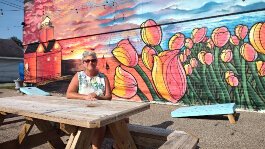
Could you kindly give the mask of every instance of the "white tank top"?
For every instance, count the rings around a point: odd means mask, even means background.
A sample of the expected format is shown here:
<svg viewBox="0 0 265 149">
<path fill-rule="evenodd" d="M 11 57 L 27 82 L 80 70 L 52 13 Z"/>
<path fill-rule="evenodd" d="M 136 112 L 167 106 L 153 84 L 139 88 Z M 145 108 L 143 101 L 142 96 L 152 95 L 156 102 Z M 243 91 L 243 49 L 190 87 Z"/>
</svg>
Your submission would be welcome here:
<svg viewBox="0 0 265 149">
<path fill-rule="evenodd" d="M 92 77 L 87 76 L 84 71 L 79 71 L 81 72 L 77 72 L 78 76 L 79 86 L 78 92 L 79 94 L 83 94 L 87 95 L 94 92 L 98 95 L 96 96 L 100 96 L 104 95 L 105 91 L 105 75 L 101 73 L 98 73 L 96 76 Z"/>
</svg>

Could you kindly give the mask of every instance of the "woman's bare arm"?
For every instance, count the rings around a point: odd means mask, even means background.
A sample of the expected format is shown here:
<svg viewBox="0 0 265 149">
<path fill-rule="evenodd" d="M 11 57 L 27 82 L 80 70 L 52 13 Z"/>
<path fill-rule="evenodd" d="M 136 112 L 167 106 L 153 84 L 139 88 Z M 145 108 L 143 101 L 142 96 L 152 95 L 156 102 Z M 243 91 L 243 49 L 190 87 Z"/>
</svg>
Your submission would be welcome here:
<svg viewBox="0 0 265 149">
<path fill-rule="evenodd" d="M 109 81 L 107 77 L 106 75 L 104 81 L 105 79 L 105 95 L 103 96 L 97 96 L 94 98 L 101 100 L 111 100 L 112 99 L 112 95 Z"/>
</svg>

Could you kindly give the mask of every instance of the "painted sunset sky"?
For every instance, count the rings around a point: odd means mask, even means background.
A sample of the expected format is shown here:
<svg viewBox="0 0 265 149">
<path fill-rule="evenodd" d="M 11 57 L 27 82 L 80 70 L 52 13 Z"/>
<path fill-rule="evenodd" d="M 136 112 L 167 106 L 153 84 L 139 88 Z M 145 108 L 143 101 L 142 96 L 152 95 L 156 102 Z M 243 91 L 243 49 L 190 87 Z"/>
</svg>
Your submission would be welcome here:
<svg viewBox="0 0 265 149">
<path fill-rule="evenodd" d="M 78 0 L 34 0 L 27 0 L 25 4 L 25 23 L 23 43 L 27 44 L 39 41 L 39 31 L 42 20 L 47 16 L 51 19 L 52 24 L 54 27 L 54 38 L 59 41 L 63 49 L 63 59 L 77 59 L 84 50 L 94 50 L 98 53 L 99 57 L 112 57 L 111 50 L 115 47 L 117 42 L 125 38 L 129 38 L 139 53 L 144 45 L 141 40 L 140 33 L 140 29 L 123 32 L 90 36 L 68 40 L 62 40 L 60 39 L 70 38 L 116 31 L 133 28 L 139 28 L 142 22 L 148 19 L 153 19 L 159 24 L 193 19 L 219 15 L 265 8 L 265 0 L 205 0 L 201 1 L 195 0 L 162 0 L 164 1 L 156 0 Z M 247 14 L 237 15 L 183 23 L 162 26 L 163 36 L 162 48 L 167 49 L 168 38 L 177 32 L 183 32 L 188 38 L 193 28 L 205 26 L 208 28 L 207 34 L 210 35 L 213 29 L 217 27 L 229 24 L 228 28 L 233 35 L 234 33 L 234 27 L 239 24 L 244 24 L 250 27 L 254 24 L 251 23 L 265 20 L 264 11 L 259 12 L 254 12 Z"/>
</svg>

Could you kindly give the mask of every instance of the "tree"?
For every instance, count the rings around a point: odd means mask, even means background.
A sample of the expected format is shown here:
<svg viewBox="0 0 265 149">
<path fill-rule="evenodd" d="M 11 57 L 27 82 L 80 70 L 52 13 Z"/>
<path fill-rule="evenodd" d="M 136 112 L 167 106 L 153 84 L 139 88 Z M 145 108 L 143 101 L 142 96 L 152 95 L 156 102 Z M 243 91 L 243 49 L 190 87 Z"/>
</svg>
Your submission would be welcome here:
<svg viewBox="0 0 265 149">
<path fill-rule="evenodd" d="M 23 48 L 23 44 L 21 40 L 14 36 L 9 39 L 13 40 L 19 47 Z"/>
</svg>

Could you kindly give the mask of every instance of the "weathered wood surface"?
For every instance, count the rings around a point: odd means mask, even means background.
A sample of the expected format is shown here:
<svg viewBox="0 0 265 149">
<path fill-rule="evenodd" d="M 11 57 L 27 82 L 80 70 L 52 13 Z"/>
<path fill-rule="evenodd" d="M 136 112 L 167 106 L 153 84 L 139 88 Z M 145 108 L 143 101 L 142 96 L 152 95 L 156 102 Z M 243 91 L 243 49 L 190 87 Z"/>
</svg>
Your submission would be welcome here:
<svg viewBox="0 0 265 149">
<path fill-rule="evenodd" d="M 94 128 L 101 127 L 125 118 L 137 113 L 141 112 L 150 108 L 150 104 L 146 103 L 141 103 L 121 101 L 106 101 L 102 100 L 90 101 L 70 99 L 66 99 L 65 97 L 47 96 L 16 96 L 14 97 L 8 97 L 0 99 L 0 111 L 39 119 L 56 122 L 77 126 L 89 128 Z"/>
<path fill-rule="evenodd" d="M 194 136 L 183 131 L 179 131 L 167 129 L 139 125 L 133 124 L 128 124 L 128 128 L 131 135 L 138 149 L 188 149 L 192 149 L 196 148 L 199 140 L 198 138 Z M 113 138 L 111 134 L 110 130 L 107 130 L 106 135 L 106 137 L 110 137 Z"/>
</svg>

